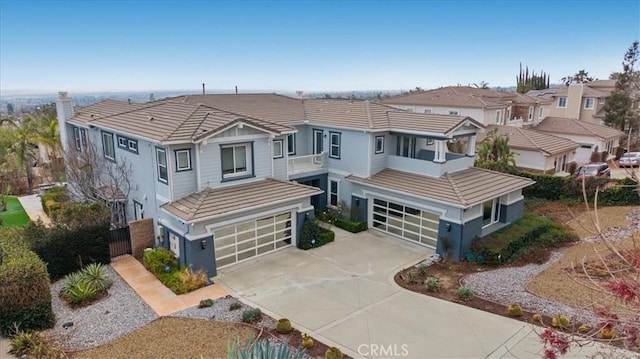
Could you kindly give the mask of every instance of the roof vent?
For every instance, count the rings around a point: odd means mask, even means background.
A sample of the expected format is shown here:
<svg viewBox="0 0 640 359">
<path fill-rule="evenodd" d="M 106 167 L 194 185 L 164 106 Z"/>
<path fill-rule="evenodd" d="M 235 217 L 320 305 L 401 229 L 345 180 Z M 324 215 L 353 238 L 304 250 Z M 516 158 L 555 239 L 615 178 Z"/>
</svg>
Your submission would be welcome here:
<svg viewBox="0 0 640 359">
<path fill-rule="evenodd" d="M 149 115 L 147 119 L 148 119 L 149 122 L 153 121 L 156 119 L 154 117 Z"/>
</svg>

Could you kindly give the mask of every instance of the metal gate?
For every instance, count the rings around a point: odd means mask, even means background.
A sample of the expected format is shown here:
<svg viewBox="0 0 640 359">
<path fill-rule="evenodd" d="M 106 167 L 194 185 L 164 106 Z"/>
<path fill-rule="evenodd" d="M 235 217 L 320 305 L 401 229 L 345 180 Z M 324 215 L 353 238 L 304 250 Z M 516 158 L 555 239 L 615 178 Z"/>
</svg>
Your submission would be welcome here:
<svg viewBox="0 0 640 359">
<path fill-rule="evenodd" d="M 132 254 L 132 249 L 130 237 L 130 231 L 129 226 L 113 229 L 110 230 L 109 246 L 111 259 L 112 258 L 119 256 L 128 254 Z"/>
</svg>

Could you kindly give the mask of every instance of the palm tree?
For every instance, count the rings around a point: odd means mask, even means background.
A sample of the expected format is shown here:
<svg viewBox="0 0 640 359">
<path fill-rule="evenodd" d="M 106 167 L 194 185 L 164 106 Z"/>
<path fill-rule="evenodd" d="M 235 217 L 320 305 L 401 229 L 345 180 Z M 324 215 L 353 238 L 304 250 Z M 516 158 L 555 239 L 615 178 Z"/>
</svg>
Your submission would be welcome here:
<svg viewBox="0 0 640 359">
<path fill-rule="evenodd" d="M 31 194 L 33 187 L 33 174 L 32 167 L 36 160 L 35 144 L 37 144 L 39 136 L 38 126 L 35 120 L 31 117 L 27 117 L 19 123 L 7 118 L 0 120 L 0 127 L 6 123 L 10 126 L 2 127 L 5 137 L 11 139 L 7 144 L 8 152 L 14 155 L 18 163 L 25 171 L 27 179 L 28 193 Z"/>
<path fill-rule="evenodd" d="M 58 121 L 56 117 L 47 113 L 43 113 L 38 117 L 37 126 L 38 135 L 37 139 L 40 144 L 46 146 L 48 156 L 51 161 L 51 169 L 52 180 L 57 181 L 59 176 L 63 169 L 63 165 L 61 161 L 62 155 L 62 149 Z"/>
<path fill-rule="evenodd" d="M 512 172 L 515 168 L 515 159 L 514 154 L 510 149 L 508 144 L 509 140 L 508 136 L 499 135 L 496 128 L 494 128 L 487 134 L 487 138 L 482 143 L 477 153 L 475 164 L 476 167 L 486 168 L 503 172 Z"/>
</svg>

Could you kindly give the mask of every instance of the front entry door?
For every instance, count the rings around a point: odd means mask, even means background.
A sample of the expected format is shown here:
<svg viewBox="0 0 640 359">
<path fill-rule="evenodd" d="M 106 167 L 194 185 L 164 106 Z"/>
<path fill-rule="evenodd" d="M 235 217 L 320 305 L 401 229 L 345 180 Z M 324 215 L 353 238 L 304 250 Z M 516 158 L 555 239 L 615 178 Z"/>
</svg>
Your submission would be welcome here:
<svg viewBox="0 0 640 359">
<path fill-rule="evenodd" d="M 314 129 L 313 132 L 313 154 L 319 154 L 323 152 L 323 130 Z"/>
</svg>

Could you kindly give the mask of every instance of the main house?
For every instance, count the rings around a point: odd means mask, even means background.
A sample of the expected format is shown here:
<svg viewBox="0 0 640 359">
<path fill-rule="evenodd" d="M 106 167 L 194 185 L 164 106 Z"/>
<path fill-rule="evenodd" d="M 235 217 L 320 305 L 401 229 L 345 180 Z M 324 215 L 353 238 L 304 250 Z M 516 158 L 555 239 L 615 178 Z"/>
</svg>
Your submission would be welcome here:
<svg viewBox="0 0 640 359">
<path fill-rule="evenodd" d="M 184 96 L 146 103 L 108 100 L 74 111 L 71 98 L 61 92 L 57 104 L 62 140 L 69 153 L 80 152 L 93 143 L 101 152 L 104 161 L 126 161 L 133 166 L 130 190 L 125 200 L 127 220 L 154 218 L 158 244 L 171 249 L 183 264 L 215 276 L 218 269 L 296 244 L 305 221 L 314 217 L 314 211 L 334 207 L 349 207 L 354 219 L 366 220 L 369 227 L 411 242 L 436 249 L 441 255 L 445 249 L 451 258 L 457 260 L 465 256 L 473 240 L 486 235 L 520 218 L 523 212 L 522 188 L 532 184 L 532 180 L 473 167 L 476 135 L 485 127 L 470 117 L 413 113 L 366 101 L 310 99 L 296 99 L 273 94 L 248 94 Z M 446 142 L 462 138 L 467 145 L 464 153 L 449 153 Z"/>
</svg>

